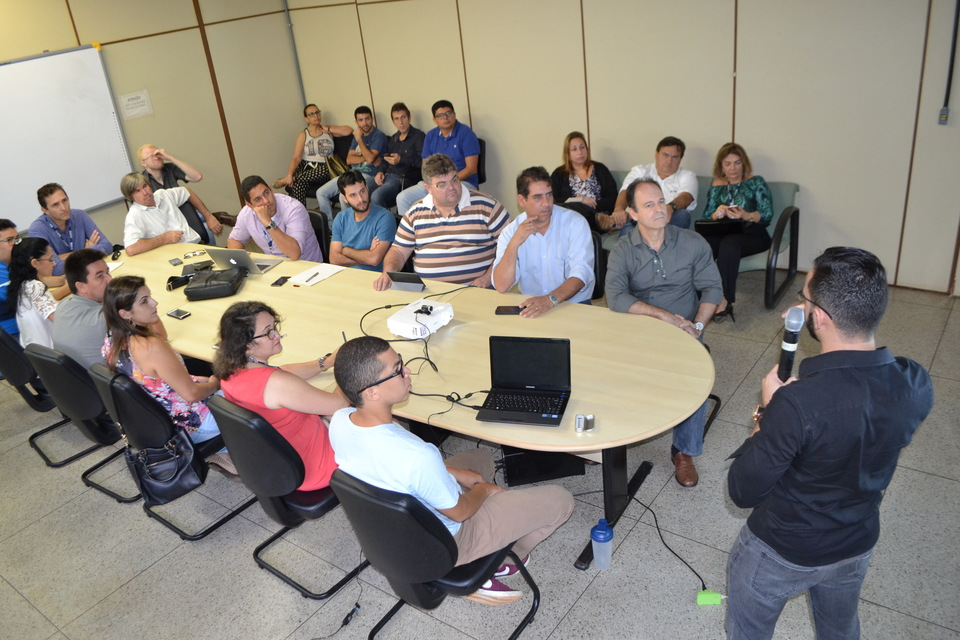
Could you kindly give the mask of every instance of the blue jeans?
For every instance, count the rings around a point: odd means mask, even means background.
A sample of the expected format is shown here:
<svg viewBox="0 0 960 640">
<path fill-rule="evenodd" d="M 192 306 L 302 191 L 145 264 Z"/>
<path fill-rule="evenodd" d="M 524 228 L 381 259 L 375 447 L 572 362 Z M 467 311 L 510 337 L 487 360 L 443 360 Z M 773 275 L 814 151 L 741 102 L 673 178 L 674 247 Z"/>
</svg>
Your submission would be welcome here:
<svg viewBox="0 0 960 640">
<path fill-rule="evenodd" d="M 787 600 L 791 597 L 809 590 L 818 640 L 857 640 L 860 636 L 858 605 L 862 583 L 868 570 L 873 549 L 863 554 L 821 567 L 805 567 L 788 562 L 750 531 L 748 526 L 744 524 L 730 554 L 728 585 L 728 604 L 726 623 L 728 640 L 740 639 L 761 640 L 771 638 L 778 618 Z"/>
<path fill-rule="evenodd" d="M 417 184 L 402 191 L 396 197 L 397 212 L 402 217 L 416 202 L 425 197 L 428 193 L 422 181 Z"/>
<path fill-rule="evenodd" d="M 371 204 L 379 206 L 388 209 L 393 206 L 396 202 L 397 195 L 401 192 L 402 182 L 402 177 L 395 174 L 384 174 L 384 181 L 371 196 Z"/>
<path fill-rule="evenodd" d="M 708 399 L 689 417 L 673 428 L 673 445 L 678 451 L 691 456 L 700 456 L 703 448 L 703 441 Z"/>
<path fill-rule="evenodd" d="M 669 224 L 675 226 L 685 229 L 690 229 L 691 221 L 691 212 L 686 209 L 678 209 L 673 214 L 670 220 Z M 622 236 L 626 235 L 638 224 L 633 220 L 628 217 L 627 222 L 623 228 L 621 228 L 619 235 Z"/>
<path fill-rule="evenodd" d="M 332 200 L 338 197 L 339 193 L 337 179 L 332 179 L 326 183 L 317 190 L 316 197 L 318 201 L 318 207 L 332 225 L 334 216 L 333 213 Z M 373 175 L 363 174 L 368 190 L 372 196 L 378 188 Z M 349 206 L 341 196 L 340 198 L 341 210 Z"/>
</svg>

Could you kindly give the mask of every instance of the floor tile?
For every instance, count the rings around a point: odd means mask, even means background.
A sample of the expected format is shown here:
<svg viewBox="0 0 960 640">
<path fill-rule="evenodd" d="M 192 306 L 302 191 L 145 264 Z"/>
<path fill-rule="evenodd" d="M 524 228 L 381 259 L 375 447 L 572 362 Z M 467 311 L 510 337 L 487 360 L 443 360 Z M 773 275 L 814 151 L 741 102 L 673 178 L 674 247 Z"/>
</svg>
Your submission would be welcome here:
<svg viewBox="0 0 960 640">
<path fill-rule="evenodd" d="M 716 333 L 705 337 L 705 342 L 709 345 L 715 368 L 715 380 L 712 393 L 718 395 L 723 402 L 732 397 L 747 375 L 758 362 L 769 345 L 751 340 Z"/>
<path fill-rule="evenodd" d="M 62 627 L 181 544 L 182 540 L 160 527 L 144 527 L 145 515 L 138 504 L 120 505 L 87 488 L 83 494 L 32 525 L 0 543 L 0 574 L 56 625 Z"/>
<path fill-rule="evenodd" d="M 889 287 L 889 301 L 904 302 L 948 309 L 952 308 L 955 298 L 945 293 L 898 287 Z"/>
<path fill-rule="evenodd" d="M 898 463 L 902 467 L 960 481 L 960 401 L 960 381 L 952 380 L 933 376 L 935 404 L 930 414 L 917 430 L 910 445 L 902 450 Z"/>
<path fill-rule="evenodd" d="M 307 599 L 278 580 L 264 580 L 262 571 L 250 560 L 249 550 L 263 538 L 264 530 L 248 521 L 236 518 L 208 538 L 192 543 L 184 543 L 119 588 L 63 629 L 71 640 L 101 639 L 105 637 L 147 639 L 192 638 L 283 638 L 288 636 L 325 603 Z M 320 578 L 332 578 L 339 572 L 329 567 Z"/>
<path fill-rule="evenodd" d="M 951 312 L 946 326 L 936 346 L 936 352 L 933 363 L 930 369 L 931 374 L 956 380 L 960 380 L 960 307 L 956 307 Z"/>
<path fill-rule="evenodd" d="M 0 627 L 0 640 L 43 640 L 58 632 L 57 628 L 5 580 L 0 580 Z"/>
<path fill-rule="evenodd" d="M 894 355 L 911 358 L 928 368 L 933 364 L 937 346 L 946 326 L 948 317 L 952 313 L 948 310 L 921 305 L 891 301 L 877 331 L 876 345 L 888 347 Z"/>
<path fill-rule="evenodd" d="M 912 616 L 879 606 L 861 599 L 859 610 L 861 625 L 861 637 L 866 638 L 895 638 L 899 640 L 960 640 L 960 632 L 929 623 Z"/>
<path fill-rule="evenodd" d="M 960 511 L 960 483 L 943 479 L 910 469 L 899 468 L 886 492 L 880 511 L 881 533 L 860 597 L 877 604 L 953 630 L 960 630 L 960 611 L 956 606 L 960 593 L 960 557 L 956 552 L 956 534 Z"/>
</svg>

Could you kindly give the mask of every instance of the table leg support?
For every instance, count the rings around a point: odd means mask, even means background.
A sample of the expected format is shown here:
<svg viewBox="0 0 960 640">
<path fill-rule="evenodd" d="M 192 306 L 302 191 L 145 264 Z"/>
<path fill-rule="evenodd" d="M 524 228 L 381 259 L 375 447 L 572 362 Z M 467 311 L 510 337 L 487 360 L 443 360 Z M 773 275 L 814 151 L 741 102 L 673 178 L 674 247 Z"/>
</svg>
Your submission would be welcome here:
<svg viewBox="0 0 960 640">
<path fill-rule="evenodd" d="M 629 505 L 631 500 L 652 469 L 652 464 L 648 461 L 643 461 L 631 478 L 627 481 L 626 456 L 626 447 L 616 447 L 603 450 L 603 475 L 604 513 L 609 525 L 614 527 L 621 516 Z M 575 567 L 581 570 L 588 569 L 593 559 L 592 545 L 589 541 L 575 562 Z"/>
</svg>

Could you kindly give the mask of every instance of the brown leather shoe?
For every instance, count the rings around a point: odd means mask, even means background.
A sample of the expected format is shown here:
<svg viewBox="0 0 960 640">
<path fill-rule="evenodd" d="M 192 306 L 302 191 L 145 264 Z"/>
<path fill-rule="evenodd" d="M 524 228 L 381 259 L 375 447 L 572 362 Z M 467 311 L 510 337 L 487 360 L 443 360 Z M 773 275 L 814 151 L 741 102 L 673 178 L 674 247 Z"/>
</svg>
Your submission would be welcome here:
<svg viewBox="0 0 960 640">
<path fill-rule="evenodd" d="M 698 483 L 699 477 L 692 457 L 681 452 L 671 453 L 671 458 L 675 466 L 675 477 L 679 484 L 685 487 L 695 487 Z"/>
<path fill-rule="evenodd" d="M 218 220 L 221 224 L 233 227 L 235 227 L 237 223 L 237 217 L 226 212 L 220 211 L 216 212 L 212 212 L 213 217 Z"/>
</svg>

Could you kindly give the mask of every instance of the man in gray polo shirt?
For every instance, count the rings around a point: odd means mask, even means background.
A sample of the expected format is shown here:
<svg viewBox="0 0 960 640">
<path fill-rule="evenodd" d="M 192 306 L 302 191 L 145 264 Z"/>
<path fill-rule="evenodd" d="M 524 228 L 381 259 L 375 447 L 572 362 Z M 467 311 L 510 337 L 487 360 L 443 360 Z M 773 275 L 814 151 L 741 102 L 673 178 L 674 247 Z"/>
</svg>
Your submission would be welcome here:
<svg viewBox="0 0 960 640">
<path fill-rule="evenodd" d="M 53 334 L 54 348 L 74 359 L 84 368 L 89 368 L 92 364 L 104 361 L 101 351 L 106 331 L 102 305 L 105 288 L 112 278 L 104 258 L 106 254 L 97 249 L 85 248 L 71 253 L 64 262 L 66 281 L 73 295 L 62 301 L 57 308 Z"/>
<path fill-rule="evenodd" d="M 704 326 L 712 317 L 722 298 L 721 278 L 709 245 L 702 237 L 691 231 L 670 225 L 663 193 L 658 183 L 649 177 L 633 181 L 626 189 L 627 213 L 638 225 L 627 234 L 623 236 L 610 254 L 605 288 L 608 307 L 614 311 L 651 316 L 674 325 L 700 340 Z M 677 480 L 682 486 L 691 487 L 697 485 L 698 477 L 692 458 L 702 453 L 706 408 L 705 402 L 695 413 L 674 428 L 671 453 Z"/>
</svg>

